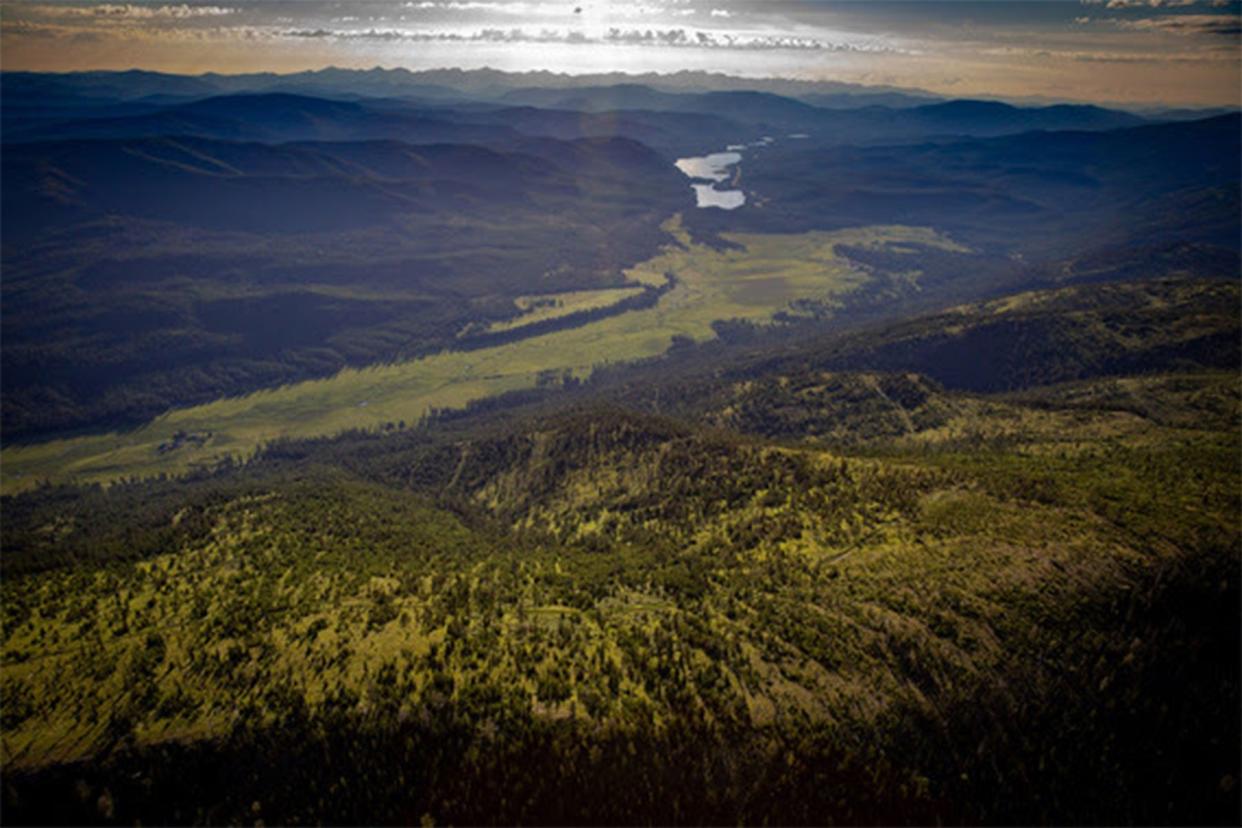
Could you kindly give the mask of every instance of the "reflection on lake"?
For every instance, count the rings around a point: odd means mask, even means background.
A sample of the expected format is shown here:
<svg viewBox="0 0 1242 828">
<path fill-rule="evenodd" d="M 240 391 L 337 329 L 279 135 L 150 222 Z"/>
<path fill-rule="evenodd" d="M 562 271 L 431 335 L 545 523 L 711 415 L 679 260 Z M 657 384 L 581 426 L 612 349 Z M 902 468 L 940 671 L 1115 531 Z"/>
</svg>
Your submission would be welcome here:
<svg viewBox="0 0 1242 828">
<path fill-rule="evenodd" d="M 702 181 L 723 182 L 730 177 L 729 168 L 739 163 L 742 157 L 736 146 L 730 146 L 727 152 L 715 153 L 700 157 L 690 157 L 679 159 L 675 162 L 678 169 L 690 178 Z M 702 208 L 712 207 L 729 210 L 742 206 L 745 201 L 745 194 L 740 190 L 717 190 L 715 183 L 695 183 L 691 185 L 695 192 L 697 207 Z"/>
<path fill-rule="evenodd" d="M 676 165 L 687 177 L 717 181 L 724 181 L 728 176 L 728 167 L 740 162 L 742 156 L 737 152 L 722 152 L 700 157 L 683 158 L 676 161 Z"/>
<path fill-rule="evenodd" d="M 696 194 L 697 204 L 699 208 L 715 207 L 728 210 L 734 209 L 743 205 L 745 201 L 745 194 L 740 190 L 732 190 L 724 191 L 715 189 L 714 185 L 706 184 L 694 184 L 692 186 Z"/>
</svg>

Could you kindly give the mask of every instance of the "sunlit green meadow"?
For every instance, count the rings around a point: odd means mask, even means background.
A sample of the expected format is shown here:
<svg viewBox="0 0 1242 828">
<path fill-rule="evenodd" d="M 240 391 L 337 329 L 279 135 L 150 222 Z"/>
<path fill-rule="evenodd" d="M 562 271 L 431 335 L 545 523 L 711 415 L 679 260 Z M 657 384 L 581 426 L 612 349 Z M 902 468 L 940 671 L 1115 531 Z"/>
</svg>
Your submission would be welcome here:
<svg viewBox="0 0 1242 828">
<path fill-rule="evenodd" d="M 956 250 L 963 249 L 928 228 L 882 226 L 788 235 L 729 234 L 724 238 L 745 248 L 722 251 L 692 242 L 676 216 L 664 226 L 676 242 L 652 259 L 626 272 L 628 282 L 645 285 L 665 285 L 665 274 L 673 273 L 677 284 L 654 307 L 623 314 L 578 327 L 475 351 L 449 351 L 401 363 L 346 370 L 328 379 L 309 381 L 172 411 L 134 430 L 7 447 L 2 453 L 3 490 L 9 493 L 45 481 L 109 482 L 124 477 L 179 473 L 226 456 L 244 458 L 275 439 L 326 436 L 350 429 L 417 422 L 433 409 L 460 408 L 477 399 L 532 387 L 548 375 L 585 377 L 601 366 L 659 356 L 679 336 L 701 341 L 715 337 L 712 322 L 735 319 L 765 324 L 796 300 L 812 300 L 831 308 L 868 282 L 871 274 L 834 252 L 837 244 L 872 247 L 914 243 Z M 181 432 L 198 437 L 161 452 Z M 583 295 L 574 302 L 598 303 L 602 297 Z"/>
<path fill-rule="evenodd" d="M 642 287 L 625 287 L 518 296 L 513 303 L 523 312 L 513 319 L 493 323 L 485 329 L 488 333 L 518 329 L 533 324 L 582 312 L 610 307 L 626 299 L 634 297 L 642 292 Z"/>
</svg>

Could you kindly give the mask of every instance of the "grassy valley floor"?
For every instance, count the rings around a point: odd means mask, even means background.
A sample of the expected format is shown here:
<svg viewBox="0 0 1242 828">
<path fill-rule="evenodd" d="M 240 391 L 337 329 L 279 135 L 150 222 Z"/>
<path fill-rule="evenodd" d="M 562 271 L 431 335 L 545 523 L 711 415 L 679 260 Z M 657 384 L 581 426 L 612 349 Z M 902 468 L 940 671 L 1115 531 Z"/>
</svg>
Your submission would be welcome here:
<svg viewBox="0 0 1242 828">
<path fill-rule="evenodd" d="M 226 457 L 248 457 L 264 444 L 277 439 L 328 436 L 350 429 L 417 422 L 434 409 L 459 408 L 474 400 L 555 381 L 587 377 L 598 367 L 662 355 L 677 336 L 701 342 L 716 335 L 712 324 L 726 319 L 768 324 L 778 312 L 829 314 L 873 279 L 873 274 L 835 251 L 837 245 L 878 249 L 912 243 L 959 251 L 963 249 L 928 229 L 900 227 L 877 227 L 793 235 L 726 235 L 735 248 L 721 251 L 691 241 L 676 219 L 665 225 L 674 242 L 660 255 L 626 273 L 630 282 L 663 287 L 671 273 L 676 284 L 654 307 L 628 312 L 580 326 L 479 350 L 445 352 L 408 362 L 343 371 L 329 379 L 308 381 L 170 412 L 134 430 L 5 447 L 3 454 L 3 490 L 12 492 L 45 481 L 109 482 L 126 477 L 178 473 Z M 597 296 L 574 295 L 573 303 L 599 301 Z"/>
</svg>

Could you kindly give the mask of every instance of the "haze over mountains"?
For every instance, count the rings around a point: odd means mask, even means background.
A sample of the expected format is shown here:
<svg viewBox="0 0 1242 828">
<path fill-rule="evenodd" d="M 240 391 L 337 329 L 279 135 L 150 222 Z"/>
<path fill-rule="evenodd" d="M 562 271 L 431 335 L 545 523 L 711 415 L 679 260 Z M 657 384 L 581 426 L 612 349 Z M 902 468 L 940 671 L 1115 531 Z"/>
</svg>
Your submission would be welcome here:
<svg viewBox="0 0 1242 828">
<path fill-rule="evenodd" d="M 19 104 L 38 97 L 64 98 L 79 104 L 121 101 L 163 100 L 249 92 L 279 92 L 349 98 L 472 98 L 492 101 L 516 90 L 540 89 L 549 91 L 629 85 L 685 93 L 738 90 L 781 94 L 792 97 L 819 96 L 821 101 L 876 103 L 877 96 L 888 96 L 891 104 L 927 103 L 938 97 L 926 92 L 825 81 L 813 82 L 771 78 L 736 78 L 721 74 L 687 71 L 672 73 L 649 73 L 567 74 L 547 72 L 512 73 L 486 69 L 478 70 L 447 69 L 413 72 L 403 69 L 350 70 L 331 67 L 320 70 L 287 74 L 274 73 L 184 76 L 137 70 L 121 72 L 98 71 L 63 74 L 8 72 L 5 77 L 17 83 L 11 102 Z"/>
<path fill-rule="evenodd" d="M 525 292 L 620 286 L 620 271 L 655 252 L 663 219 L 682 209 L 692 230 L 829 230 L 868 222 L 939 226 L 993 256 L 1066 257 L 1085 247 L 1190 243 L 1235 248 L 1237 115 L 1162 124 L 1128 113 L 1087 106 L 1016 107 L 998 102 L 898 100 L 845 108 L 849 96 L 881 94 L 838 85 L 766 84 L 803 97 L 729 88 L 741 82 L 692 73 L 660 80 L 660 88 L 635 83 L 595 85 L 612 78 L 559 78 L 556 86 L 531 87 L 544 75 L 324 71 L 290 76 L 176 76 L 144 73 L 4 74 L 5 434 L 12 436 L 146 418 L 165 404 L 182 404 L 452 345 L 463 325 L 513 314 L 511 298 Z M 674 158 L 750 143 L 742 169 L 750 204 L 734 212 L 695 210 Z M 258 330 L 213 329 L 219 302 L 252 302 L 277 314 L 285 302 L 305 321 L 293 339 Z M 189 278 L 197 287 L 174 303 L 161 287 Z M 326 300 L 305 292 L 346 288 L 361 295 Z M 441 321 L 414 323 L 434 311 Z"/>
<path fill-rule="evenodd" d="M 275 125 L 235 124 L 237 118 L 246 116 L 245 102 L 205 104 L 200 99 L 231 94 L 272 94 L 357 100 L 379 99 L 390 120 L 383 124 L 371 107 L 342 108 L 324 114 L 336 129 L 351 128 L 357 137 L 390 136 L 394 130 L 419 127 L 417 123 L 402 124 L 397 108 L 442 110 L 442 116 L 453 121 L 452 107 L 469 104 L 492 124 L 503 124 L 507 105 L 532 105 L 543 109 L 598 112 L 626 111 L 695 113 L 720 117 L 730 126 L 765 124 L 773 127 L 826 128 L 842 143 L 945 134 L 986 135 L 1037 129 L 1097 129 L 1141 124 L 1139 116 L 1082 105 L 1016 108 L 997 102 L 952 102 L 940 106 L 926 98 L 891 96 L 880 105 L 872 92 L 827 93 L 820 91 L 802 92 L 803 99 L 750 89 L 729 91 L 710 88 L 717 76 L 701 76 L 702 88 L 679 86 L 670 91 L 633 82 L 589 86 L 580 78 L 570 88 L 525 87 L 520 84 L 541 79 L 495 73 L 429 73 L 435 79 L 459 83 L 456 87 L 423 83 L 420 76 L 402 72 L 400 78 L 369 87 L 365 81 L 375 73 L 327 70 L 291 76 L 251 76 L 186 78 L 145 73 L 83 73 L 60 76 L 7 73 L 5 104 L 9 140 L 86 134 L 101 135 L 161 134 L 160 130 L 185 130 L 192 134 L 255 140 L 294 140 L 317 137 L 304 132 L 312 127 L 306 122 L 282 124 L 287 131 L 262 132 Z M 415 132 L 410 137 L 415 140 L 435 139 Z M 802 84 L 800 90 L 819 88 L 813 84 Z"/>
</svg>

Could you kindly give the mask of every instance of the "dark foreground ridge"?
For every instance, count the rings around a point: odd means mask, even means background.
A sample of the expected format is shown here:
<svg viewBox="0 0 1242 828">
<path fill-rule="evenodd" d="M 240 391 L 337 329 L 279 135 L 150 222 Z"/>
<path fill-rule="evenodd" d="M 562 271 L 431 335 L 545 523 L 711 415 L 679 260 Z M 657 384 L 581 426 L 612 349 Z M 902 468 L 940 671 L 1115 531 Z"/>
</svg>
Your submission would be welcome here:
<svg viewBox="0 0 1242 828">
<path fill-rule="evenodd" d="M 954 312 L 964 331 L 1055 312 L 1061 349 L 1032 351 L 1021 393 L 999 396 L 954 390 L 915 374 L 818 368 L 852 341 L 905 341 L 919 321 L 807 346 L 752 375 L 583 386 L 576 409 L 486 410 L 422 430 L 278 445 L 253 464 L 183 480 L 37 492 L 4 500 L 6 732 L 17 751 L 4 776 L 4 811 L 15 822 L 293 822 L 632 823 L 1231 822 L 1237 815 L 1239 542 L 1237 361 L 1222 374 L 1187 362 L 1171 373 L 1161 341 L 1151 343 L 1152 373 L 1115 373 L 1111 363 L 1087 358 L 1122 316 L 1134 322 L 1172 297 L 1207 307 L 1236 300 L 1236 286 L 1193 283 L 1073 288 Z M 1038 385 L 1063 363 L 1094 366 L 1071 384 Z M 1204 334 L 1237 321 L 1197 312 Z M 40 735 L 61 710 L 77 710 L 50 739 Z M 657 397 L 674 418 L 646 413 Z"/>
</svg>

